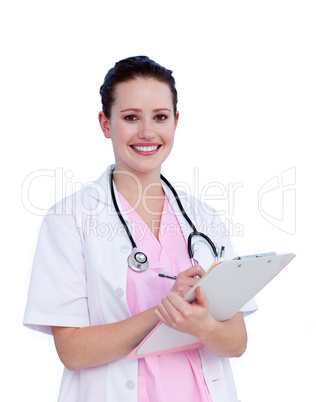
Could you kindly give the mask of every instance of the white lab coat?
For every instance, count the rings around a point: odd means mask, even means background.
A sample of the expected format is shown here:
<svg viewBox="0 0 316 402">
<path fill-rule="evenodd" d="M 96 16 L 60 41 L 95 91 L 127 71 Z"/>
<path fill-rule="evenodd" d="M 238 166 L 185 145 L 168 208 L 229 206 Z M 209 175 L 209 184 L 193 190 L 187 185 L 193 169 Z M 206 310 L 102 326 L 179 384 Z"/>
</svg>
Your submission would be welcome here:
<svg viewBox="0 0 316 402">
<path fill-rule="evenodd" d="M 126 299 L 127 268 L 127 258 L 131 251 L 131 243 L 118 218 L 112 203 L 109 185 L 110 166 L 97 181 L 58 203 L 51 209 L 43 220 L 33 266 L 27 305 L 24 318 L 24 325 L 49 334 L 52 326 L 80 327 L 118 322 L 131 316 Z M 137 387 L 138 365 L 137 360 L 126 361 L 122 358 L 108 364 L 73 372 L 65 368 L 60 391 L 59 402 L 119 402 L 124 401 L 137 402 Z M 199 349 L 204 374 L 213 402 L 237 402 L 237 396 L 228 358 L 217 356 L 204 347 Z M 185 194 L 179 193 L 185 210 L 199 229 L 210 236 L 215 244 L 225 245 L 227 258 L 232 258 L 232 247 L 223 225 L 213 209 Z M 194 257 L 206 270 L 212 263 L 208 246 L 198 238 L 193 238 L 195 252 Z M 165 191 L 176 214 L 186 240 L 192 230 L 182 215 L 170 190 L 164 185 Z M 241 311 L 250 312 L 257 308 L 252 300 Z"/>
</svg>

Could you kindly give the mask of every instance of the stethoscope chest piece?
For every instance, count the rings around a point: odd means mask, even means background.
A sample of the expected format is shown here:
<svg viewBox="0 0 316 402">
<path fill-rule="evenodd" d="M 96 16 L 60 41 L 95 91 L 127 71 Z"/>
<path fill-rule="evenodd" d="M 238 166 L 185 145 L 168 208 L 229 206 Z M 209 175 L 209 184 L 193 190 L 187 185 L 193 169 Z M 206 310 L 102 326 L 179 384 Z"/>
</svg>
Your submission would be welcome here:
<svg viewBox="0 0 316 402">
<path fill-rule="evenodd" d="M 135 271 L 138 272 L 142 272 L 148 269 L 149 265 L 147 257 L 144 253 L 140 252 L 137 251 L 137 252 L 130 254 L 127 261 L 128 261 L 128 265 Z"/>
</svg>

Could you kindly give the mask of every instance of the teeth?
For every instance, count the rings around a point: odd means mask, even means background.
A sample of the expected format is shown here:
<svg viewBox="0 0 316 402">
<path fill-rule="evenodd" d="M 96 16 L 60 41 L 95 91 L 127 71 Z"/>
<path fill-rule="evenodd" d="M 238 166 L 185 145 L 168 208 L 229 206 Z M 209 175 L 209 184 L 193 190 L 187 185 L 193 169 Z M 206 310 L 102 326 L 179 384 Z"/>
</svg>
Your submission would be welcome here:
<svg viewBox="0 0 316 402">
<path fill-rule="evenodd" d="M 150 152 L 155 150 L 158 149 L 158 146 L 134 146 L 132 147 L 138 151 L 143 152 Z"/>
</svg>

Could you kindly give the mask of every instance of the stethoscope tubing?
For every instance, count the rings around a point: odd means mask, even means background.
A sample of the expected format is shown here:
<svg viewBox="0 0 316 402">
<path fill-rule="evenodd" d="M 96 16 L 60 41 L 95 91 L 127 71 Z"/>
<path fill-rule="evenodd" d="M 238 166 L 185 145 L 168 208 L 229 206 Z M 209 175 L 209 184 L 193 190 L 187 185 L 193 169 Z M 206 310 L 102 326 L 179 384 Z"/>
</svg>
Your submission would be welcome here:
<svg viewBox="0 0 316 402">
<path fill-rule="evenodd" d="M 195 236 L 200 236 L 204 238 L 210 245 L 212 249 L 213 253 L 216 259 L 218 257 L 218 253 L 217 249 L 215 245 L 209 237 L 203 233 L 198 231 L 197 230 L 195 226 L 185 211 L 182 204 L 176 191 L 169 181 L 162 175 L 160 175 L 161 178 L 167 185 L 172 192 L 175 198 L 181 212 L 188 223 L 191 227 L 193 231 L 192 232 L 189 236 L 188 239 L 188 252 L 191 259 L 193 259 L 192 242 L 192 238 Z"/>
<path fill-rule="evenodd" d="M 110 175 L 110 181 L 111 195 L 114 206 L 114 207 L 119 218 L 124 227 L 127 234 L 134 250 L 137 250 L 137 248 L 136 244 L 128 227 L 122 215 L 116 200 L 114 188 L 114 182 L 113 177 L 114 169 L 112 169 Z"/>
<path fill-rule="evenodd" d="M 111 195 L 115 210 L 120 220 L 123 225 L 131 243 L 134 253 L 129 256 L 128 261 L 129 266 L 136 271 L 141 272 L 148 268 L 148 262 L 147 258 L 145 254 L 137 251 L 137 246 L 122 214 L 119 208 L 116 198 L 114 188 L 114 181 L 113 179 L 114 169 L 112 169 L 110 175 L 110 183 Z M 203 233 L 198 231 L 193 223 L 185 211 L 181 202 L 178 194 L 175 189 L 167 179 L 162 175 L 160 175 L 161 180 L 165 183 L 172 192 L 174 196 L 180 210 L 187 222 L 191 226 L 192 231 L 188 237 L 188 252 L 193 266 L 194 264 L 193 254 L 192 247 L 192 238 L 195 236 L 200 236 L 208 242 L 212 249 L 215 259 L 219 258 L 218 257 L 218 251 L 215 245 L 209 237 Z M 143 263 L 140 263 L 137 258 L 137 254 L 138 255 L 144 256 L 146 260 L 145 262 L 146 266 L 141 267 Z M 133 268 L 131 261 L 135 260 L 135 265 Z"/>
</svg>

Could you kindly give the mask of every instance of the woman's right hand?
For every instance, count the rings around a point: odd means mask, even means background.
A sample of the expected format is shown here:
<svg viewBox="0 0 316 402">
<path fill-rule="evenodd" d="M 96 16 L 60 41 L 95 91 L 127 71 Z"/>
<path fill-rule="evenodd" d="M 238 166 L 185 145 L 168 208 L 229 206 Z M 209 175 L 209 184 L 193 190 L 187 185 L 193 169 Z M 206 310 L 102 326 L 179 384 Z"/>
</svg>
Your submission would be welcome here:
<svg viewBox="0 0 316 402">
<path fill-rule="evenodd" d="M 171 290 L 171 291 L 176 292 L 183 297 L 188 293 L 188 292 L 205 273 L 203 269 L 200 265 L 196 265 L 194 266 L 189 268 L 183 271 L 177 275 L 177 278 Z"/>
</svg>

